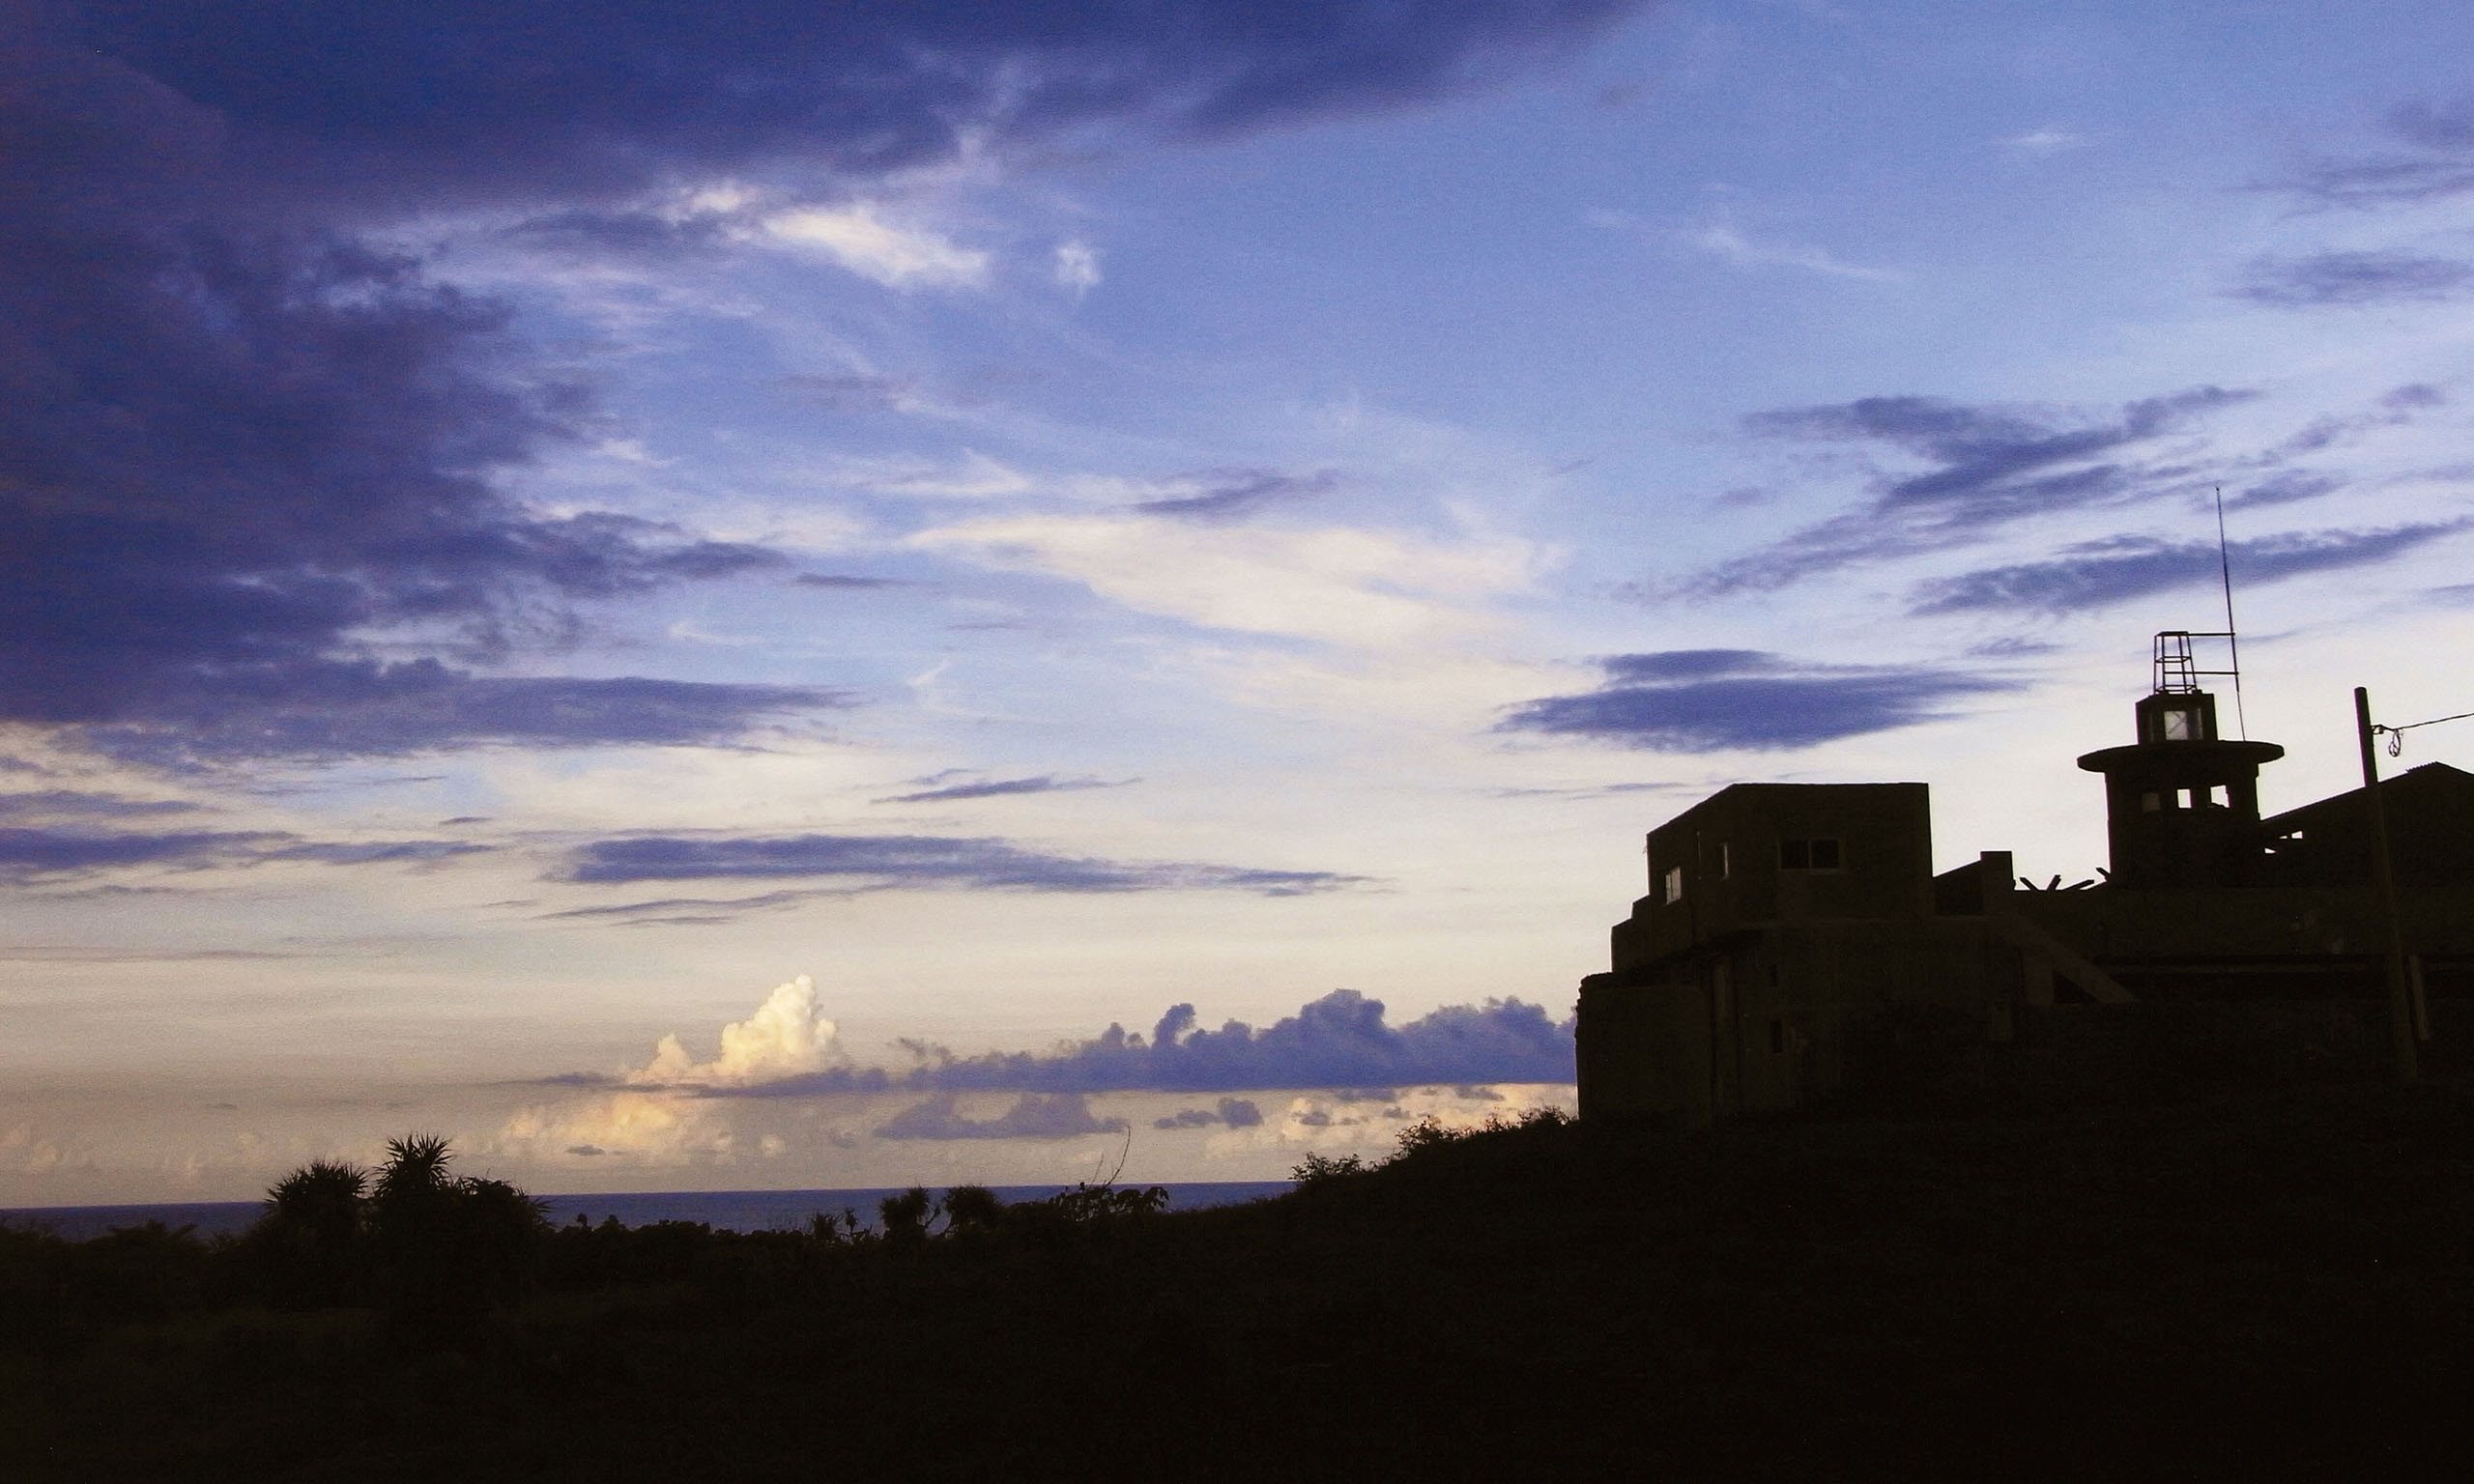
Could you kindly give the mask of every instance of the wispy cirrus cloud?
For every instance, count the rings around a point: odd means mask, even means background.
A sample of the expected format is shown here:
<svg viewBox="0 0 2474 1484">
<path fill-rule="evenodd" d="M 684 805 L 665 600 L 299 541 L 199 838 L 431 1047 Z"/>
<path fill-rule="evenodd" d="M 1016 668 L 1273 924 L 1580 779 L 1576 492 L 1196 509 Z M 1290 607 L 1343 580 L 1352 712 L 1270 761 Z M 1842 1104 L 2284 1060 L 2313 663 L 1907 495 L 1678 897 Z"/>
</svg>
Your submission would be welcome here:
<svg viewBox="0 0 2474 1484">
<path fill-rule="evenodd" d="M 191 870 L 256 866 L 273 862 L 305 862 L 338 866 L 428 864 L 459 856 L 483 853 L 493 847 L 471 842 L 429 841 L 320 842 L 278 831 L 141 831 L 55 826 L 0 826 L 0 881 L 22 884 L 76 880 L 114 870 L 151 867 Z"/>
<path fill-rule="evenodd" d="M 2110 505 L 2183 488 L 2191 471 L 2159 458 L 2157 449 L 2212 412 L 2252 399 L 2255 392 L 2205 385 L 2123 404 L 2106 415 L 2049 407 L 1971 405 L 1924 396 L 1876 397 L 1758 414 L 1746 419 L 1747 431 L 1764 440 L 1824 444 L 1862 455 L 1884 450 L 1924 467 L 1875 471 L 1872 499 L 1859 511 L 1819 523 L 1745 556 L 1720 562 L 1657 594 L 1635 588 L 1633 596 L 1713 597 L 1783 587 L 1849 565 L 1966 544 L 2015 522 L 2047 513 Z"/>
<path fill-rule="evenodd" d="M 2334 475 L 2313 471 L 2287 470 L 2241 488 L 2226 499 L 2226 509 L 2232 510 L 2296 502 L 2323 496 L 2345 488 L 2346 481 Z"/>
<path fill-rule="evenodd" d="M 0 818 L 36 818 L 110 819 L 158 816 L 201 812 L 205 807 L 187 800 L 133 798 L 124 794 L 72 789 L 44 790 L 0 794 Z"/>
<path fill-rule="evenodd" d="M 2057 615 L 2087 611 L 2153 592 L 2214 584 L 2221 575 L 2218 547 L 2209 542 L 2175 542 L 2148 536 L 2121 536 L 2076 544 L 2055 559 L 1997 567 L 1918 585 L 1910 611 L 1920 614 L 1999 612 Z M 2228 553 L 2235 578 L 2249 582 L 2270 582 L 2311 573 L 2374 565 L 2467 528 L 2469 522 L 2461 520 L 2365 530 L 2330 530 L 2289 533 L 2232 544 Z"/>
<path fill-rule="evenodd" d="M 892 289 L 985 289 L 990 282 L 990 253 L 960 246 L 926 225 L 889 220 L 878 207 L 865 202 L 833 209 L 812 208 L 780 213 L 765 223 L 766 232 L 784 243 L 820 249 L 840 267 Z"/>
<path fill-rule="evenodd" d="M 1203 519 L 1159 519 L 1134 514 L 1001 516 L 934 528 L 910 538 L 916 547 L 1001 570 L 1033 572 L 1078 583 L 1127 608 L 1224 630 L 1309 639 L 1352 647 L 1395 645 L 1433 640 L 1479 622 L 1474 605 L 1525 585 L 1539 554 L 1526 542 L 1502 538 L 1446 541 L 1392 530 L 1335 526 L 1307 528 L 1277 528 Z"/>
<path fill-rule="evenodd" d="M 1769 652 L 1736 649 L 1699 649 L 1612 656 L 1599 662 L 1607 679 L 1596 691 L 1526 701 L 1509 710 L 1498 729 L 1588 739 L 1653 751 L 1683 753 L 1792 750 L 1937 720 L 1950 701 L 2005 689 L 2006 683 L 1985 676 L 1920 668 L 1804 667 Z"/>
<path fill-rule="evenodd" d="M 1303 475 L 1257 469 L 1213 470 L 1168 481 L 1172 491 L 1136 503 L 1132 508 L 1141 514 L 1209 522 L 1223 522 L 1243 518 L 1266 508 L 1325 495 L 1338 484 L 1338 474 L 1330 470 Z"/>
<path fill-rule="evenodd" d="M 2359 210 L 2416 205 L 2474 193 L 2474 98 L 2446 104 L 2414 101 L 2392 110 L 2381 124 L 2387 146 L 2375 152 L 2318 159 L 2268 186 L 2316 208 Z"/>
<path fill-rule="evenodd" d="M 2281 307 L 2356 306 L 2382 303 L 2433 301 L 2458 297 L 2474 288 L 2474 261 L 2374 251 L 2327 251 L 2297 257 L 2254 259 L 2241 284 L 2232 291 L 2235 297 Z"/>
<path fill-rule="evenodd" d="M 400 664 L 304 662 L 269 676 L 249 706 L 235 706 L 223 685 L 210 683 L 167 689 L 151 699 L 145 714 L 78 728 L 86 742 L 112 756 L 159 766 L 192 767 L 257 758 L 378 757 L 491 744 L 520 746 L 714 745 L 734 740 L 763 720 L 853 703 L 849 695 L 823 689 L 644 678 L 487 677 L 426 660 Z"/>
<path fill-rule="evenodd" d="M 1050 774 L 1023 778 L 946 782 L 943 774 L 913 782 L 927 786 L 875 800 L 878 804 L 911 804 L 963 801 L 990 798 L 1120 787 L 1129 785 L 1131 780 L 1110 781 L 1088 777 L 1060 778 Z"/>
<path fill-rule="evenodd" d="M 1783 268 L 1833 278 L 1879 283 L 1904 282 L 1906 275 L 1893 270 L 1850 262 L 1817 245 L 1749 237 L 1731 220 L 1721 219 L 1691 234 L 1690 243 L 1704 254 L 1740 268 Z"/>
<path fill-rule="evenodd" d="M 1850 262 L 1821 246 L 1748 234 L 1725 212 L 1704 226 L 1684 230 L 1625 210 L 1596 209 L 1586 214 L 1591 224 L 1624 233 L 1654 246 L 1682 247 L 1740 270 L 1784 269 L 1830 278 L 1878 283 L 1905 282 L 1906 275 L 1894 270 Z"/>
<path fill-rule="evenodd" d="M 1105 893 L 1181 890 L 1234 891 L 1279 897 L 1336 891 L 1366 883 L 1366 877 L 1329 871 L 1251 869 L 1191 863 L 1125 862 L 1047 853 L 996 839 L 896 835 L 807 835 L 780 837 L 646 835 L 591 841 L 573 849 L 559 878 L 589 885 L 681 880 L 844 879 L 882 889 L 913 888 Z"/>
</svg>

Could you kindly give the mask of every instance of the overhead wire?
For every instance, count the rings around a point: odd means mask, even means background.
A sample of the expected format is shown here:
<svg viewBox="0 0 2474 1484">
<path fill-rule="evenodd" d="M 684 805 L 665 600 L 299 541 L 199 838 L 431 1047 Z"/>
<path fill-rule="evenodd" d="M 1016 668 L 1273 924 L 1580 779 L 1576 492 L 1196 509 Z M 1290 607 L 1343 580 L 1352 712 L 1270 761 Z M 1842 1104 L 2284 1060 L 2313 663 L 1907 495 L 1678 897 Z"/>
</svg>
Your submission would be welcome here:
<svg viewBox="0 0 2474 1484">
<path fill-rule="evenodd" d="M 2384 733 L 2388 735 L 2387 751 L 2390 756 L 2402 756 L 2402 732 L 2410 730 L 2474 717 L 2474 710 L 2399 726 L 2373 724 L 2370 729 L 2375 734 Z"/>
</svg>

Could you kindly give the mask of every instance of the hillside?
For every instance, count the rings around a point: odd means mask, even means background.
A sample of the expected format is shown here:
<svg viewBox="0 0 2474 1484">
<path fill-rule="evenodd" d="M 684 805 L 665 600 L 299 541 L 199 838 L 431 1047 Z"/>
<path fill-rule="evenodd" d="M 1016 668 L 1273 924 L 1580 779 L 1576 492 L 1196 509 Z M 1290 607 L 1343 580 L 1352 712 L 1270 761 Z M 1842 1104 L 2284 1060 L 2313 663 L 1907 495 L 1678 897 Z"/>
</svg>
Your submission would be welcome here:
<svg viewBox="0 0 2474 1484">
<path fill-rule="evenodd" d="M 1120 1198 L 1078 1212 L 964 1213 L 952 1231 L 906 1241 L 661 1227 L 548 1237 L 518 1286 L 488 1301 L 275 1309 L 248 1291 L 238 1253 L 138 1233 L 69 1257 L 22 1239 L 7 1250 L 2 1475 L 14 1479 L 143 1477 L 288 1479 L 1134 1476 L 1281 1478 L 1574 1472 L 1616 1459 L 1639 1476 L 2325 1475 L 2460 1457 L 2468 1314 L 2474 1314 L 2474 1093 L 2461 1081 L 2413 1087 L 2220 1084 L 2171 1094 L 2085 1087 L 1825 1111 L 1695 1135 L 1540 1123 L 1455 1138 L 1431 1133 L 1375 1171 L 1323 1175 L 1273 1203 L 1154 1215 Z"/>
</svg>

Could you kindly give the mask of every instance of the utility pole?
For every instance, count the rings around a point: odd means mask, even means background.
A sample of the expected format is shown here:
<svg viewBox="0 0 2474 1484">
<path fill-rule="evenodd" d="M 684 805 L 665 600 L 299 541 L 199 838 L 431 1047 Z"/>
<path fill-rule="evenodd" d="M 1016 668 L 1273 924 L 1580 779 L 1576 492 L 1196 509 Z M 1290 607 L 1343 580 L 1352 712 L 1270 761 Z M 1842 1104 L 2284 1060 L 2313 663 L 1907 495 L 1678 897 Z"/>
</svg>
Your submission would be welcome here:
<svg viewBox="0 0 2474 1484">
<path fill-rule="evenodd" d="M 2375 877 L 2386 924 L 2388 943 L 2385 967 L 2390 1025 L 2398 1073 L 2402 1081 L 2411 1084 L 2419 1079 L 2419 1060 L 2415 1020 L 2406 972 L 2402 929 L 2377 771 L 2367 688 L 2355 687 L 2353 695 L 2365 795 L 2368 802 Z"/>
</svg>

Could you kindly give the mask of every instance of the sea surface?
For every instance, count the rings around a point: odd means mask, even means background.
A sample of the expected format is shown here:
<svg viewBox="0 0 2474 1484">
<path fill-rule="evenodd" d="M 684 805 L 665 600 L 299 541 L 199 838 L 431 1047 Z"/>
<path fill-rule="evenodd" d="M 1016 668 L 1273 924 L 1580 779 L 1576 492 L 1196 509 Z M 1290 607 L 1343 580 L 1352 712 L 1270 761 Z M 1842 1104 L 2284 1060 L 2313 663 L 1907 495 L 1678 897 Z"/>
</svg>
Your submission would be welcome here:
<svg viewBox="0 0 2474 1484">
<path fill-rule="evenodd" d="M 905 1187 L 844 1189 L 706 1191 L 540 1196 L 550 1221 L 563 1226 L 581 1218 L 592 1225 L 612 1216 L 629 1228 L 669 1220 L 697 1222 L 727 1230 L 804 1229 L 813 1214 L 855 1213 L 868 1229 L 877 1226 L 877 1203 Z M 267 1209 L 262 1201 L 232 1202 L 40 1208 L 0 1211 L 0 1225 L 50 1231 L 65 1239 L 82 1241 L 156 1220 L 170 1228 L 189 1227 L 200 1237 L 240 1234 Z M 1169 1210 L 1187 1210 L 1243 1203 L 1278 1195 L 1292 1187 L 1288 1181 L 1165 1184 Z M 1008 1204 L 1040 1199 L 1073 1187 L 1069 1185 L 1013 1185 L 992 1187 Z"/>
</svg>

